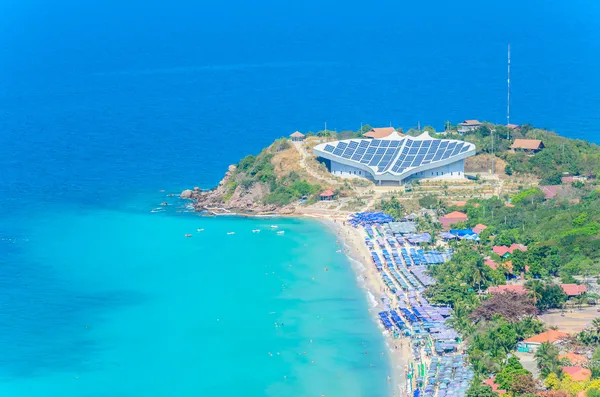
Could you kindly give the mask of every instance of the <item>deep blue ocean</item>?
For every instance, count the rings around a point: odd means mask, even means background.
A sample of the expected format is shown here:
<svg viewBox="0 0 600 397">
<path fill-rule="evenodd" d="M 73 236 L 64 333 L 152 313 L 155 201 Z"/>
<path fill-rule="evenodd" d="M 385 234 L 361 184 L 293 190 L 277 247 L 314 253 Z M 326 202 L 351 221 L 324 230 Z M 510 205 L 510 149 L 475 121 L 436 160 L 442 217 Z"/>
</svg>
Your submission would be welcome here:
<svg viewBox="0 0 600 397">
<path fill-rule="evenodd" d="M 358 129 L 361 123 L 409 128 L 420 123 L 442 129 L 444 122 L 474 118 L 502 123 L 506 116 L 506 48 L 512 44 L 512 122 L 546 127 L 568 136 L 600 142 L 600 3 L 595 1 L 379 1 L 197 1 L 144 2 L 137 0 L 70 1 L 2 0 L 0 4 L 0 303 L 0 394 L 7 396 L 312 396 L 379 397 L 387 394 L 385 356 L 373 362 L 362 350 L 380 351 L 384 345 L 347 261 L 337 253 L 336 238 L 318 223 L 292 220 L 276 221 L 289 232 L 283 237 L 268 232 L 270 221 L 203 219 L 176 212 L 150 214 L 167 192 L 216 185 L 228 165 L 295 130 Z M 184 240 L 200 226 L 206 231 Z M 264 228 L 265 233 L 251 234 L 254 227 Z"/>
</svg>

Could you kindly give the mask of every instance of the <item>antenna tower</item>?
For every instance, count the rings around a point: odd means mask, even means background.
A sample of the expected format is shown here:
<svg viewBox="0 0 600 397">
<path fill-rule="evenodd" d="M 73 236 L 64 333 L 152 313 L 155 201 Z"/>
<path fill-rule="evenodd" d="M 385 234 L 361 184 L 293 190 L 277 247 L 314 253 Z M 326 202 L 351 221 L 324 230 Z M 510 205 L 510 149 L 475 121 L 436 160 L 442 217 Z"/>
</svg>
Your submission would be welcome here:
<svg viewBox="0 0 600 397">
<path fill-rule="evenodd" d="M 508 44 L 508 54 L 507 85 L 507 127 L 510 123 L 510 68 L 511 64 L 510 57 L 510 44 Z M 510 139 L 510 129 L 508 129 L 507 138 L 508 139 Z"/>
</svg>

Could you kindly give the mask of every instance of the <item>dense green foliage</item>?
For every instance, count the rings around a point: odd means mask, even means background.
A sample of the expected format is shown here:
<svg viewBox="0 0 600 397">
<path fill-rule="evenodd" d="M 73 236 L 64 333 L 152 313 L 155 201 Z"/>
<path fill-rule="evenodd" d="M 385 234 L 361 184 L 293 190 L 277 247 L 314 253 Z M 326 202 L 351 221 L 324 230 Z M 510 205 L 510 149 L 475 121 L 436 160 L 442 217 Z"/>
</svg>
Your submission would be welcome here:
<svg viewBox="0 0 600 397">
<path fill-rule="evenodd" d="M 542 278 L 550 276 L 597 275 L 600 269 L 598 263 L 600 259 L 600 240 L 598 236 L 600 229 L 600 202 L 597 198 L 597 193 L 593 191 L 578 204 L 555 203 L 550 201 L 531 200 L 531 192 L 517 198 L 514 208 L 505 206 L 504 201 L 498 198 L 492 198 L 485 200 L 471 200 L 464 209 L 469 217 L 467 224 L 470 228 L 479 223 L 489 226 L 480 236 L 482 245 L 489 250 L 492 245 L 507 245 L 518 243 L 526 245 L 529 249 L 523 254 L 513 254 L 513 264 L 518 272 L 528 266 L 527 276 L 531 278 Z"/>
<path fill-rule="evenodd" d="M 380 207 L 383 212 L 391 216 L 396 219 L 401 219 L 404 215 L 404 209 L 398 199 L 394 195 L 388 200 L 382 199 L 380 203 Z"/>
<path fill-rule="evenodd" d="M 305 180 L 301 179 L 299 175 L 293 171 L 282 177 L 277 176 L 272 160 L 276 153 L 289 148 L 289 142 L 284 139 L 278 139 L 270 147 L 264 150 L 258 156 L 250 155 L 243 158 L 238 164 L 231 183 L 228 188 L 229 198 L 233 193 L 238 185 L 245 189 L 249 189 L 256 183 L 261 183 L 268 187 L 269 192 L 264 199 L 265 204 L 274 204 L 278 206 L 283 206 L 288 204 L 303 197 L 315 196 L 322 188 L 318 185 L 311 184 Z"/>
<path fill-rule="evenodd" d="M 467 392 L 467 397 L 494 397 L 499 396 L 499 394 L 493 391 L 491 387 L 486 385 L 482 385 L 476 384 L 474 383 Z"/>
<path fill-rule="evenodd" d="M 463 136 L 456 133 L 449 135 L 454 139 L 461 139 L 475 144 L 479 153 L 492 153 L 492 147 L 495 154 L 507 162 L 507 174 L 519 173 L 536 175 L 542 179 L 542 183 L 547 185 L 560 184 L 560 177 L 565 173 L 595 178 L 600 176 L 600 151 L 598 145 L 582 140 L 568 139 L 542 129 L 537 129 L 529 125 L 524 125 L 518 130 L 510 130 L 502 125 L 485 124 L 480 128 Z M 545 148 L 533 156 L 520 152 L 513 153 L 510 149 L 514 138 L 538 139 L 543 141 Z"/>
</svg>

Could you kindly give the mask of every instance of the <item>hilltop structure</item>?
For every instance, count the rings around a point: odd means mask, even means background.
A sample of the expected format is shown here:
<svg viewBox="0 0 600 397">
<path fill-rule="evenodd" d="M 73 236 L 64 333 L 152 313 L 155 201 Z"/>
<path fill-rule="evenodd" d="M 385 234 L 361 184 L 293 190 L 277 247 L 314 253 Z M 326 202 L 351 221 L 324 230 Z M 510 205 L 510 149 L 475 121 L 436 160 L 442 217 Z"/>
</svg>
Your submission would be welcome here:
<svg viewBox="0 0 600 397">
<path fill-rule="evenodd" d="M 350 139 L 325 143 L 316 146 L 313 151 L 317 156 L 324 160 L 330 172 L 335 175 L 346 178 L 367 178 L 379 184 L 401 184 L 408 179 L 464 179 L 464 159 L 475 154 L 475 144 L 456 140 L 440 139 L 434 139 L 426 132 L 416 137 L 404 136 L 393 130 L 376 134 L 371 138 Z M 385 138 L 374 137 L 381 135 Z"/>
</svg>

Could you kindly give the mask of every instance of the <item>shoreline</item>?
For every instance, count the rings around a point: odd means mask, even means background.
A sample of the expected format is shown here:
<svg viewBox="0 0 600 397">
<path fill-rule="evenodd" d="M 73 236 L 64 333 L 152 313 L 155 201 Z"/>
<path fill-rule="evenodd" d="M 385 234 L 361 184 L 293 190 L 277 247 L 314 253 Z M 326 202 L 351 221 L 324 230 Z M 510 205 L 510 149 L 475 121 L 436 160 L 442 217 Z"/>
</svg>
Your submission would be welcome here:
<svg viewBox="0 0 600 397">
<path fill-rule="evenodd" d="M 404 396 L 406 383 L 405 368 L 408 364 L 410 356 L 409 339 L 405 337 L 394 339 L 392 335 L 384 331 L 378 320 L 377 313 L 383 309 L 382 298 L 390 298 L 384 293 L 385 286 L 374 266 L 370 266 L 367 246 L 362 243 L 361 236 L 358 230 L 339 222 L 335 219 L 324 217 L 314 217 L 337 236 L 343 247 L 343 252 L 347 257 L 356 276 L 358 286 L 363 292 L 369 306 L 368 310 L 377 328 L 381 333 L 388 352 L 388 360 L 391 396 Z"/>
<path fill-rule="evenodd" d="M 388 369 L 389 383 L 388 392 L 392 396 L 406 396 L 406 382 L 405 369 L 408 365 L 411 355 L 409 338 L 403 337 L 396 339 L 390 334 L 385 331 L 378 320 L 378 313 L 384 309 L 382 298 L 393 299 L 384 292 L 386 287 L 378 272 L 371 264 L 370 254 L 359 231 L 345 223 L 349 214 L 343 211 L 333 214 L 295 212 L 291 213 L 270 213 L 266 214 L 246 213 L 230 213 L 225 218 L 236 217 L 249 219 L 253 218 L 294 218 L 317 221 L 335 235 L 354 273 L 357 285 L 362 291 L 367 304 L 369 313 L 375 325 L 381 334 L 388 353 Z M 212 214 L 198 214 L 198 215 L 218 218 L 223 216 Z"/>
</svg>

